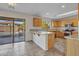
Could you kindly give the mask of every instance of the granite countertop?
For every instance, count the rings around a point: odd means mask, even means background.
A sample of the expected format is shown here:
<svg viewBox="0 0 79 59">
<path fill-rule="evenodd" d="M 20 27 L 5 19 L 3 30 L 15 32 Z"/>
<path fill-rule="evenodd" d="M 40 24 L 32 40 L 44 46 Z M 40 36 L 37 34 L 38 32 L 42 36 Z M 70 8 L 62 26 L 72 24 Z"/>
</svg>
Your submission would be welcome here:
<svg viewBox="0 0 79 59">
<path fill-rule="evenodd" d="M 52 34 L 52 32 L 44 29 L 31 29 L 29 30 L 33 32 L 31 33 L 42 34 Z"/>
<path fill-rule="evenodd" d="M 52 32 L 44 31 L 39 31 L 41 32 L 37 32 L 37 34 L 52 34 Z"/>
<path fill-rule="evenodd" d="M 30 29 L 30 31 L 46 31 L 48 30 L 40 29 Z"/>
<path fill-rule="evenodd" d="M 54 29 L 30 29 L 30 31 L 47 31 L 52 32 L 50 31 L 54 32 L 52 31 L 58 31 Z"/>
<path fill-rule="evenodd" d="M 44 31 L 34 31 L 31 33 L 40 34 L 52 34 L 52 32 Z"/>
</svg>

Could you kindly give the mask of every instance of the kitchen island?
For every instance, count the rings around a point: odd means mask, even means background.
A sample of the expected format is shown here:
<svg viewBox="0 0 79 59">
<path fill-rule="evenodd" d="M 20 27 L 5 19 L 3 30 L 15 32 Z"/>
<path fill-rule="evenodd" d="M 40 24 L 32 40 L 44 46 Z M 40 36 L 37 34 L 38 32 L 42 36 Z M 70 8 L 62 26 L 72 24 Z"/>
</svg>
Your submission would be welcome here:
<svg viewBox="0 0 79 59">
<path fill-rule="evenodd" d="M 44 50 L 49 50 L 47 49 L 53 48 L 54 44 L 54 35 L 55 37 L 54 32 L 52 32 L 44 30 L 31 30 L 31 32 L 33 36 L 32 35 L 33 39 L 33 42 L 38 45 L 38 46 Z"/>
</svg>

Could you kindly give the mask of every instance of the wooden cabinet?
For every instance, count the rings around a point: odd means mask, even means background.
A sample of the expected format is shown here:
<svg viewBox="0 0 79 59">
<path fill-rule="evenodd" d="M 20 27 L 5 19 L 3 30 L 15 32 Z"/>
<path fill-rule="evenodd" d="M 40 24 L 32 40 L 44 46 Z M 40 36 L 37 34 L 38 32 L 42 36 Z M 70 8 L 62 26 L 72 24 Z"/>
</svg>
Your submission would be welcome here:
<svg viewBox="0 0 79 59">
<path fill-rule="evenodd" d="M 63 18 L 62 23 L 64 26 L 69 23 L 72 24 L 73 28 L 74 26 L 78 26 L 78 18 L 76 17 L 69 19 L 64 19 Z"/>
<path fill-rule="evenodd" d="M 79 40 L 76 40 L 76 44 L 75 42 L 76 46 L 76 56 L 79 56 Z"/>
<path fill-rule="evenodd" d="M 66 40 L 67 47 L 66 48 L 66 55 L 69 56 L 79 56 L 79 40 L 75 39 L 68 39 L 70 40 Z"/>
<path fill-rule="evenodd" d="M 73 38 L 71 39 L 67 39 L 66 42 L 67 46 L 66 47 L 66 55 L 69 56 L 79 56 L 79 38 Z M 77 37 L 77 34 L 79 37 L 79 32 L 78 34 L 79 31 L 72 34 L 75 34 L 73 36 Z M 79 20 L 75 21 L 74 19 L 75 24 L 75 26 L 76 24 L 79 28 L 78 23 Z M 77 21 L 77 24 L 76 23 Z M 79 30 L 79 29 L 78 28 L 78 30 Z"/>
<path fill-rule="evenodd" d="M 54 27 L 60 27 L 61 25 L 61 21 L 55 21 L 51 22 L 54 24 Z"/>
<path fill-rule="evenodd" d="M 42 19 L 40 18 L 33 18 L 33 26 L 36 27 L 41 27 L 42 25 Z"/>
<path fill-rule="evenodd" d="M 78 19 L 77 18 L 73 18 L 71 21 L 71 22 L 73 25 L 74 26 L 78 26 Z"/>
<path fill-rule="evenodd" d="M 55 37 L 54 31 L 52 34 L 48 34 L 48 49 L 53 48 L 54 47 Z"/>
<path fill-rule="evenodd" d="M 58 38 L 64 38 L 64 32 L 56 31 L 55 33 L 55 37 Z"/>
<path fill-rule="evenodd" d="M 76 49 L 74 42 L 76 40 L 71 39 L 73 40 L 69 39 L 67 39 L 66 44 L 67 44 L 66 51 L 66 55 L 69 56 L 75 56 L 76 54 L 76 52 L 75 47 Z"/>
</svg>

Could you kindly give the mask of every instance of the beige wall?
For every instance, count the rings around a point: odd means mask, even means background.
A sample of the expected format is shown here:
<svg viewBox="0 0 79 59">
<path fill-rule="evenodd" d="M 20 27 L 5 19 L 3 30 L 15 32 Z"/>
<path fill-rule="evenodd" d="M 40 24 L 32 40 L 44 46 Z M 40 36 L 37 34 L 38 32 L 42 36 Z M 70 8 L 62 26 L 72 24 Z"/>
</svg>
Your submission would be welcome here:
<svg viewBox="0 0 79 59">
<path fill-rule="evenodd" d="M 18 18 L 22 18 L 26 20 L 26 25 L 27 23 L 26 28 L 26 30 L 25 35 L 26 33 L 25 38 L 26 41 L 33 40 L 31 38 L 31 34 L 29 29 L 33 28 L 32 27 L 32 21 L 33 17 L 31 16 L 29 16 L 25 14 L 19 13 L 9 11 L 5 12 L 7 11 L 0 11 L 0 16 L 11 17 Z"/>
</svg>

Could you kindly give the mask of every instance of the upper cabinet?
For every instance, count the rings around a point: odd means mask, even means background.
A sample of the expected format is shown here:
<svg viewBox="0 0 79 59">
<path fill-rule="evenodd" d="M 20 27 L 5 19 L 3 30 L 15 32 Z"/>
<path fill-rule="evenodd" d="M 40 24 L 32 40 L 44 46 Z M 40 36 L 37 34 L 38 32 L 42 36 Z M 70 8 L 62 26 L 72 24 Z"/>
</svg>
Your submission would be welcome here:
<svg viewBox="0 0 79 59">
<path fill-rule="evenodd" d="M 51 26 L 56 27 L 60 27 L 64 26 L 64 28 L 67 24 L 71 24 L 73 28 L 74 27 L 77 27 L 78 25 L 78 18 L 76 17 L 69 19 L 68 18 L 64 19 L 62 19 L 59 21 L 52 21 L 52 23 L 53 25 Z"/>
<path fill-rule="evenodd" d="M 72 24 L 72 27 L 77 27 L 78 25 L 78 19 L 77 18 L 74 18 L 70 19 L 66 19 L 62 20 L 63 27 L 64 26 L 68 24 Z"/>
<path fill-rule="evenodd" d="M 78 19 L 77 18 L 73 18 L 75 19 L 71 19 L 73 20 L 71 21 L 73 25 L 73 27 L 78 26 Z"/>
<path fill-rule="evenodd" d="M 61 25 L 61 21 L 54 21 L 52 22 L 54 27 L 60 27 Z"/>
<path fill-rule="evenodd" d="M 36 27 L 41 27 L 42 25 L 42 19 L 40 18 L 33 18 L 33 26 Z"/>
</svg>

